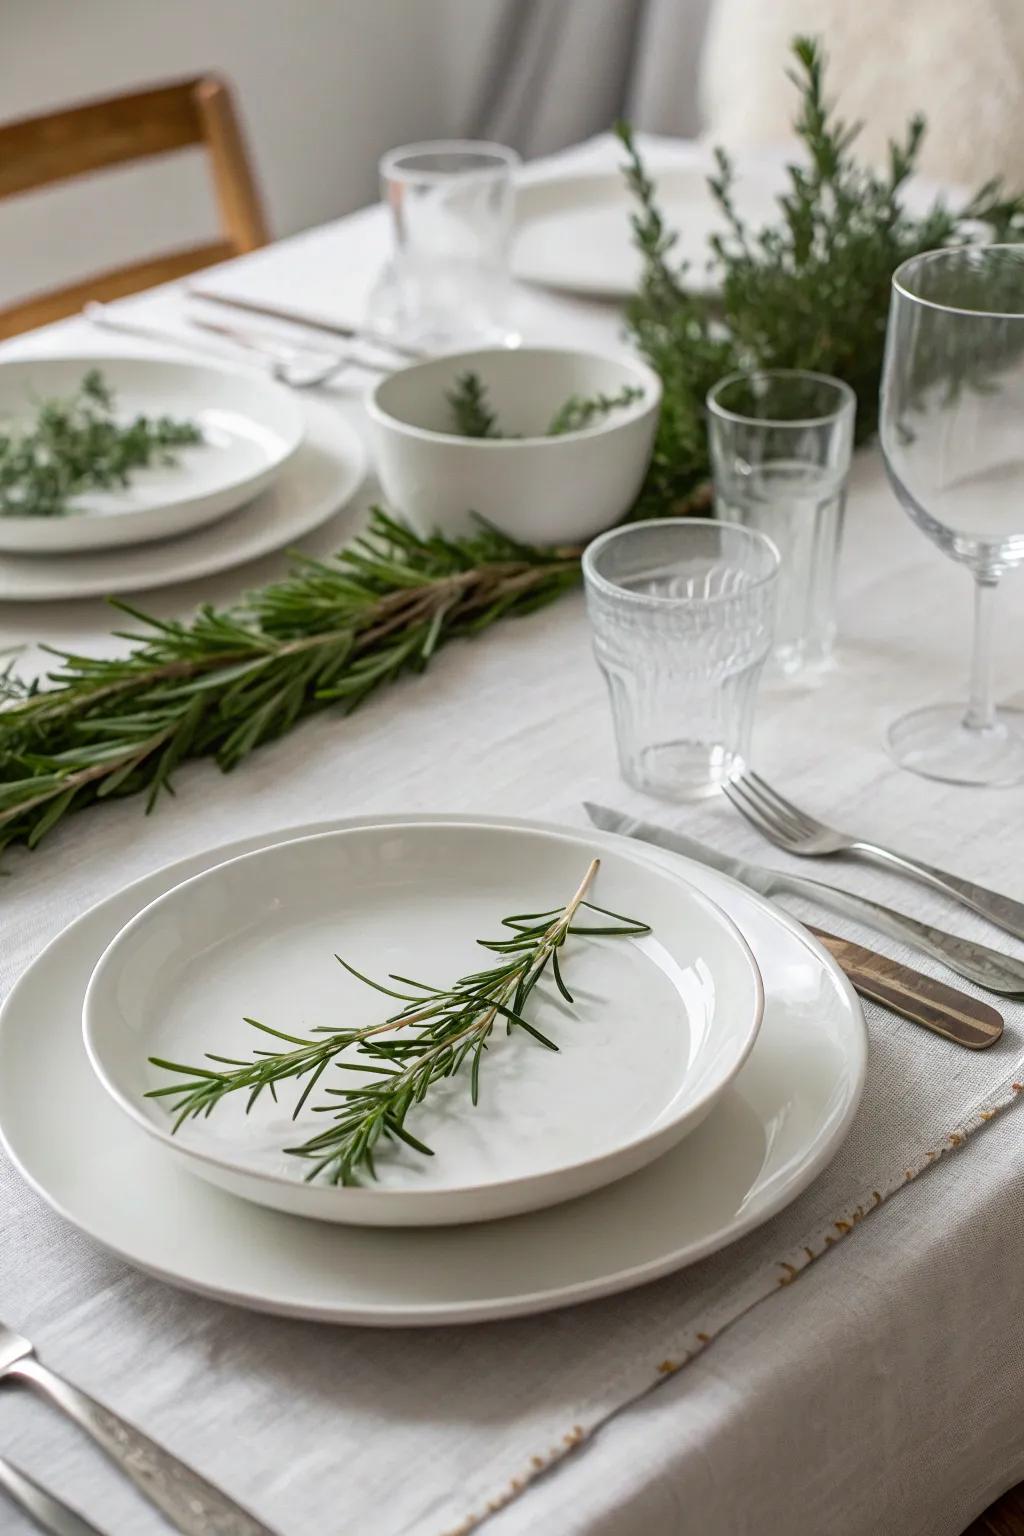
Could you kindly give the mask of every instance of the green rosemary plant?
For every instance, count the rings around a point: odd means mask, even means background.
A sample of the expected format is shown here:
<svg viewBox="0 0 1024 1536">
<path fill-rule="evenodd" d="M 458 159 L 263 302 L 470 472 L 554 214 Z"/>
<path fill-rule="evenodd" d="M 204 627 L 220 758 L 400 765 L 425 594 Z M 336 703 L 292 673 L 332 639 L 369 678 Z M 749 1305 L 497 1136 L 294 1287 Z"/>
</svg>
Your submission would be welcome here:
<svg viewBox="0 0 1024 1536">
<path fill-rule="evenodd" d="M 750 229 L 734 209 L 732 164 L 722 151 L 709 184 L 727 231 L 711 241 L 708 258 L 716 296 L 686 290 L 686 265 L 672 263 L 675 235 L 667 229 L 657 204 L 656 190 L 639 157 L 628 125 L 618 129 L 627 153 L 625 175 L 636 200 L 632 231 L 644 263 L 641 289 L 629 306 L 628 322 L 636 343 L 663 380 L 662 414 L 651 469 L 634 516 L 655 516 L 696 510 L 710 503 L 709 468 L 703 402 L 708 389 L 731 369 L 790 367 L 827 372 L 847 381 L 858 394 L 858 436 L 862 440 L 874 432 L 892 272 L 915 253 L 967 240 L 969 221 L 985 224 L 997 240 L 1024 236 L 1024 196 L 1006 196 L 998 182 L 987 183 L 966 204 L 954 209 L 940 199 L 923 217 L 912 216 L 901 203 L 904 184 L 914 170 L 925 129 L 924 119 L 915 116 L 901 141 L 890 144 L 886 169 L 879 172 L 859 165 L 853 151 L 860 125 L 842 122 L 825 96 L 823 49 L 813 39 L 795 39 L 793 81 L 800 93 L 795 128 L 804 152 L 788 169 L 788 185 L 779 200 L 777 221 L 763 229 Z"/>
<path fill-rule="evenodd" d="M 491 407 L 486 387 L 477 373 L 467 371 L 458 376 L 455 386 L 446 396 L 451 412 L 454 434 L 466 437 L 500 439 L 510 436 L 499 428 L 497 416 Z M 633 403 L 642 397 L 643 391 L 636 386 L 626 385 L 613 395 L 599 393 L 593 396 L 571 395 L 554 414 L 543 435 L 552 436 L 583 430 L 594 425 L 606 416 Z"/>
<path fill-rule="evenodd" d="M 0 516 L 56 516 L 68 513 L 70 499 L 86 491 L 125 487 L 134 471 L 154 463 L 174 464 L 178 448 L 202 443 L 202 433 L 194 423 L 165 417 L 151 419 L 141 414 L 125 426 L 116 422 L 114 396 L 98 369 L 86 372 L 76 393 L 68 399 L 50 399 L 40 402 L 35 421 L 29 430 L 0 433 Z"/>
<path fill-rule="evenodd" d="M 332 1120 L 325 1130 L 285 1152 L 310 1162 L 307 1181 L 323 1174 L 331 1184 L 357 1184 L 361 1172 L 375 1177 L 374 1158 L 382 1143 L 401 1141 L 423 1155 L 433 1155 L 431 1148 L 409 1131 L 405 1121 L 436 1084 L 468 1067 L 471 1103 L 478 1104 L 481 1065 L 496 1026 L 504 1022 L 508 1034 L 519 1029 L 552 1052 L 559 1047 L 523 1016 L 529 997 L 549 967 L 560 996 L 572 1005 L 558 957 L 569 936 L 630 936 L 650 932 L 647 925 L 584 901 L 600 863 L 594 858 L 573 897 L 561 908 L 503 918 L 504 936 L 477 942 L 498 957 L 494 964 L 441 989 L 391 973 L 388 985 L 371 980 L 337 955 L 340 964 L 361 981 L 405 1005 L 381 1023 L 363 1029 L 317 1030 L 312 1038 L 288 1034 L 250 1018 L 245 1021 L 268 1036 L 283 1041 L 289 1049 L 255 1052 L 250 1061 L 208 1053 L 209 1066 L 189 1066 L 151 1057 L 152 1064 L 179 1079 L 146 1095 L 170 1100 L 175 1132 L 188 1119 L 207 1115 L 229 1094 L 245 1092 L 247 1113 L 266 1089 L 276 1098 L 277 1086 L 290 1080 L 302 1086 L 292 1114 L 296 1118 L 329 1066 L 370 1076 L 371 1082 L 324 1089 L 330 1101 L 312 1107 Z M 582 907 L 609 921 L 583 924 L 575 921 Z M 340 1059 L 344 1052 L 354 1050 L 360 1060 Z"/>
<path fill-rule="evenodd" d="M 551 600 L 579 579 L 578 551 L 537 550 L 518 544 L 485 526 L 467 539 L 422 538 L 377 509 L 367 533 L 330 560 L 300 559 L 288 579 L 252 593 L 232 610 L 203 609 L 189 621 L 164 621 L 117 603 L 140 627 L 117 633 L 129 647 L 123 655 L 106 659 L 53 650 L 61 665 L 42 681 L 22 685 L 10 670 L 0 676 L 0 694 L 9 700 L 0 711 L 0 848 L 15 839 L 33 846 L 67 813 L 108 798 L 144 792 L 150 810 L 183 759 L 210 756 L 228 772 L 256 747 L 286 733 L 305 715 L 333 706 L 348 714 L 382 685 L 425 668 L 437 650 L 451 638 L 479 633 L 504 616 L 525 613 Z"/>
</svg>

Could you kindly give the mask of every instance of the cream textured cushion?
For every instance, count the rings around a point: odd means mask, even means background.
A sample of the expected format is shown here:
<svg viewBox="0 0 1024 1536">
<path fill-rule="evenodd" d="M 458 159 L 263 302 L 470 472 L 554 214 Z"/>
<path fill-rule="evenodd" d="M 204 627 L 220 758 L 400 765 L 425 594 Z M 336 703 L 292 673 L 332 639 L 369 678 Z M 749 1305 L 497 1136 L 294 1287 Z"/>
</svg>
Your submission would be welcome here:
<svg viewBox="0 0 1024 1536">
<path fill-rule="evenodd" d="M 798 33 L 820 36 L 829 56 L 828 86 L 846 119 L 862 119 L 865 125 L 860 143 L 863 156 L 881 163 L 888 138 L 901 133 L 912 112 L 922 110 L 929 124 L 919 166 L 926 175 L 972 186 L 1001 173 L 1014 189 L 1024 184 L 1024 0 L 799 0 L 713 0 L 701 68 L 701 100 L 705 133 L 715 141 L 733 148 L 779 143 L 790 137 L 797 92 L 786 76 L 789 40 Z"/>
</svg>

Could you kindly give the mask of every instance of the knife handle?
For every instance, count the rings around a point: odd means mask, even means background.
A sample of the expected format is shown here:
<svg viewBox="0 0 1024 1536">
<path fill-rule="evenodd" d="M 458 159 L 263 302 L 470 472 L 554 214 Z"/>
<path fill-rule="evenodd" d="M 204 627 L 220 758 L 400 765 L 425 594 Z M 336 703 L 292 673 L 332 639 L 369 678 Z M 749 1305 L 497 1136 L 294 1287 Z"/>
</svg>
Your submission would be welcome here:
<svg viewBox="0 0 1024 1536">
<path fill-rule="evenodd" d="M 998 1041 L 1003 1031 L 1003 1020 L 996 1008 L 964 992 L 877 952 L 808 924 L 808 929 L 828 950 L 858 992 L 929 1030 L 972 1050 L 986 1049 Z"/>
</svg>

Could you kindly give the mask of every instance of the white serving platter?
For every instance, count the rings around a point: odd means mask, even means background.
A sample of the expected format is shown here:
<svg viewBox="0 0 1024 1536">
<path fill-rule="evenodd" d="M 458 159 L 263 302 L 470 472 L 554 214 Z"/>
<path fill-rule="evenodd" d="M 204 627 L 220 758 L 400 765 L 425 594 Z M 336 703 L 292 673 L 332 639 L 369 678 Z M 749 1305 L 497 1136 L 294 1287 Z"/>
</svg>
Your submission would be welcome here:
<svg viewBox="0 0 1024 1536">
<path fill-rule="evenodd" d="M 428 1157 L 397 1140 L 381 1140 L 375 1151 L 376 1176 L 351 1187 L 308 1175 L 314 1164 L 283 1152 L 329 1127 L 317 1104 L 342 1108 L 324 1090 L 366 1085 L 366 1077 L 332 1065 L 294 1119 L 302 1085 L 288 1083 L 247 1110 L 247 1093 L 236 1094 L 173 1132 L 171 1103 L 146 1093 L 184 1080 L 149 1058 L 215 1069 L 207 1051 L 248 1060 L 254 1048 L 283 1048 L 245 1022 L 247 1017 L 304 1040 L 320 1028 L 376 1026 L 402 1006 L 344 971 L 338 953 L 365 974 L 410 995 L 393 973 L 443 986 L 501 961 L 476 940 L 514 936 L 500 921 L 508 913 L 545 912 L 570 900 L 595 856 L 590 835 L 463 819 L 361 827 L 282 844 L 226 862 L 176 887 L 140 912 L 104 951 L 90 983 L 83 1008 L 86 1049 L 102 1084 L 124 1112 L 185 1166 L 234 1194 L 291 1214 L 362 1225 L 423 1226 L 492 1220 L 568 1200 L 634 1172 L 670 1149 L 699 1123 L 739 1070 L 755 1040 L 763 1012 L 763 986 L 749 949 L 730 919 L 679 875 L 656 867 L 629 843 L 604 854 L 588 895 L 599 905 L 650 924 L 652 932 L 631 937 L 570 936 L 559 959 L 574 1005 L 562 998 L 549 971 L 529 997 L 528 1021 L 559 1047 L 555 1053 L 499 1020 L 481 1062 L 478 1107 L 469 1100 L 469 1070 L 435 1086 L 407 1117 L 406 1129 L 434 1152 Z M 578 921 L 591 927 L 609 920 L 582 907 Z M 352 1048 L 340 1060 L 366 1064 Z"/>
<path fill-rule="evenodd" d="M 19 431 L 31 425 L 41 400 L 68 398 L 77 392 L 86 373 L 97 369 L 115 396 L 115 417 L 125 425 L 140 415 L 193 421 L 203 434 L 203 443 L 172 449 L 174 463 L 156 463 L 132 472 L 128 486 L 85 492 L 70 499 L 66 513 L 52 516 L 0 515 L 0 553 L 62 554 L 139 544 L 182 534 L 209 524 L 252 499 L 265 489 L 300 448 L 306 422 L 298 400 L 284 387 L 258 375 L 199 362 L 140 357 L 83 355 L 0 361 L 0 432 Z"/>
<path fill-rule="evenodd" d="M 20 1173 L 55 1212 L 123 1260 L 183 1289 L 256 1310 L 328 1322 L 372 1326 L 435 1326 L 527 1315 L 632 1289 L 689 1265 L 735 1241 L 785 1207 L 828 1165 L 850 1127 L 860 1099 L 868 1054 L 860 1004 L 839 968 L 796 920 L 725 876 L 662 851 L 646 850 L 652 862 L 681 872 L 732 916 L 747 937 L 765 980 L 766 1004 L 762 1030 L 738 1077 L 703 1124 L 671 1152 L 638 1173 L 570 1203 L 496 1223 L 426 1230 L 384 1230 L 314 1222 L 264 1209 L 193 1177 L 123 1114 L 97 1082 L 86 1057 L 81 1028 L 83 994 L 99 953 L 133 916 L 161 893 L 220 861 L 296 836 L 364 824 L 359 820 L 297 827 L 254 836 L 178 861 L 105 900 L 61 932 L 21 977 L 0 1014 L 0 1140 Z M 594 831 L 593 845 L 615 849 L 621 840 Z"/>
</svg>

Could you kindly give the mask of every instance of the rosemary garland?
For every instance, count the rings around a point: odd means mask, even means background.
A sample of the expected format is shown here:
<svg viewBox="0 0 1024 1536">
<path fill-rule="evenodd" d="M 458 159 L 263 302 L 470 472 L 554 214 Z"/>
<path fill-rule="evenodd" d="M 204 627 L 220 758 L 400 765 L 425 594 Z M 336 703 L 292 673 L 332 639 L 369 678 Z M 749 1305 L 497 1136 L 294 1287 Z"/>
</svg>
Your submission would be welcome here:
<svg viewBox="0 0 1024 1536">
<path fill-rule="evenodd" d="M 497 963 L 440 989 L 392 972 L 388 985 L 370 979 L 338 955 L 339 964 L 360 981 L 405 1005 L 382 1022 L 362 1029 L 317 1029 L 313 1038 L 289 1034 L 248 1017 L 244 1022 L 291 1048 L 277 1051 L 255 1051 L 249 1061 L 207 1052 L 206 1061 L 217 1066 L 190 1066 L 150 1057 L 151 1064 L 180 1080 L 150 1091 L 146 1097 L 169 1100 L 175 1133 L 187 1120 L 208 1115 L 229 1094 L 245 1092 L 247 1114 L 266 1089 L 274 1098 L 281 1082 L 304 1083 L 292 1113 L 295 1120 L 329 1067 L 370 1075 L 371 1083 L 324 1089 L 331 1102 L 313 1105 L 313 1112 L 331 1116 L 329 1128 L 284 1152 L 309 1162 L 306 1182 L 322 1175 L 332 1184 L 355 1185 L 361 1172 L 376 1177 L 375 1155 L 380 1143 L 401 1141 L 422 1155 L 433 1156 L 432 1149 L 408 1130 L 406 1120 L 437 1082 L 453 1077 L 469 1063 L 471 1103 L 478 1104 L 481 1065 L 496 1025 L 504 1020 L 507 1034 L 520 1029 L 551 1052 L 559 1047 L 523 1016 L 529 997 L 548 969 L 564 1001 L 575 1002 L 565 983 L 558 957 L 569 936 L 625 937 L 649 933 L 649 925 L 608 911 L 584 900 L 601 862 L 594 858 L 572 898 L 561 908 L 503 918 L 504 935 L 497 939 L 476 941 L 498 957 Z M 575 921 L 581 907 L 612 921 L 583 925 Z M 339 1059 L 354 1047 L 360 1061 Z"/>
<path fill-rule="evenodd" d="M 143 628 L 115 633 L 130 646 L 121 657 L 98 658 L 52 649 L 61 665 L 43 679 L 23 685 L 10 667 L 0 678 L 0 772 L 0 849 L 15 840 L 34 847 L 67 813 L 106 799 L 144 793 L 150 811 L 182 760 L 211 755 L 225 772 L 233 769 L 255 748 L 286 733 L 305 715 L 333 706 L 348 714 L 384 684 L 425 668 L 440 647 L 453 638 L 479 633 L 504 616 L 531 612 L 579 581 L 578 551 L 538 550 L 520 544 L 485 526 L 468 539 L 422 538 L 376 508 L 367 533 L 330 560 L 299 559 L 288 579 L 252 593 L 234 609 L 204 608 L 189 622 L 159 620 L 115 602 Z"/>
</svg>

